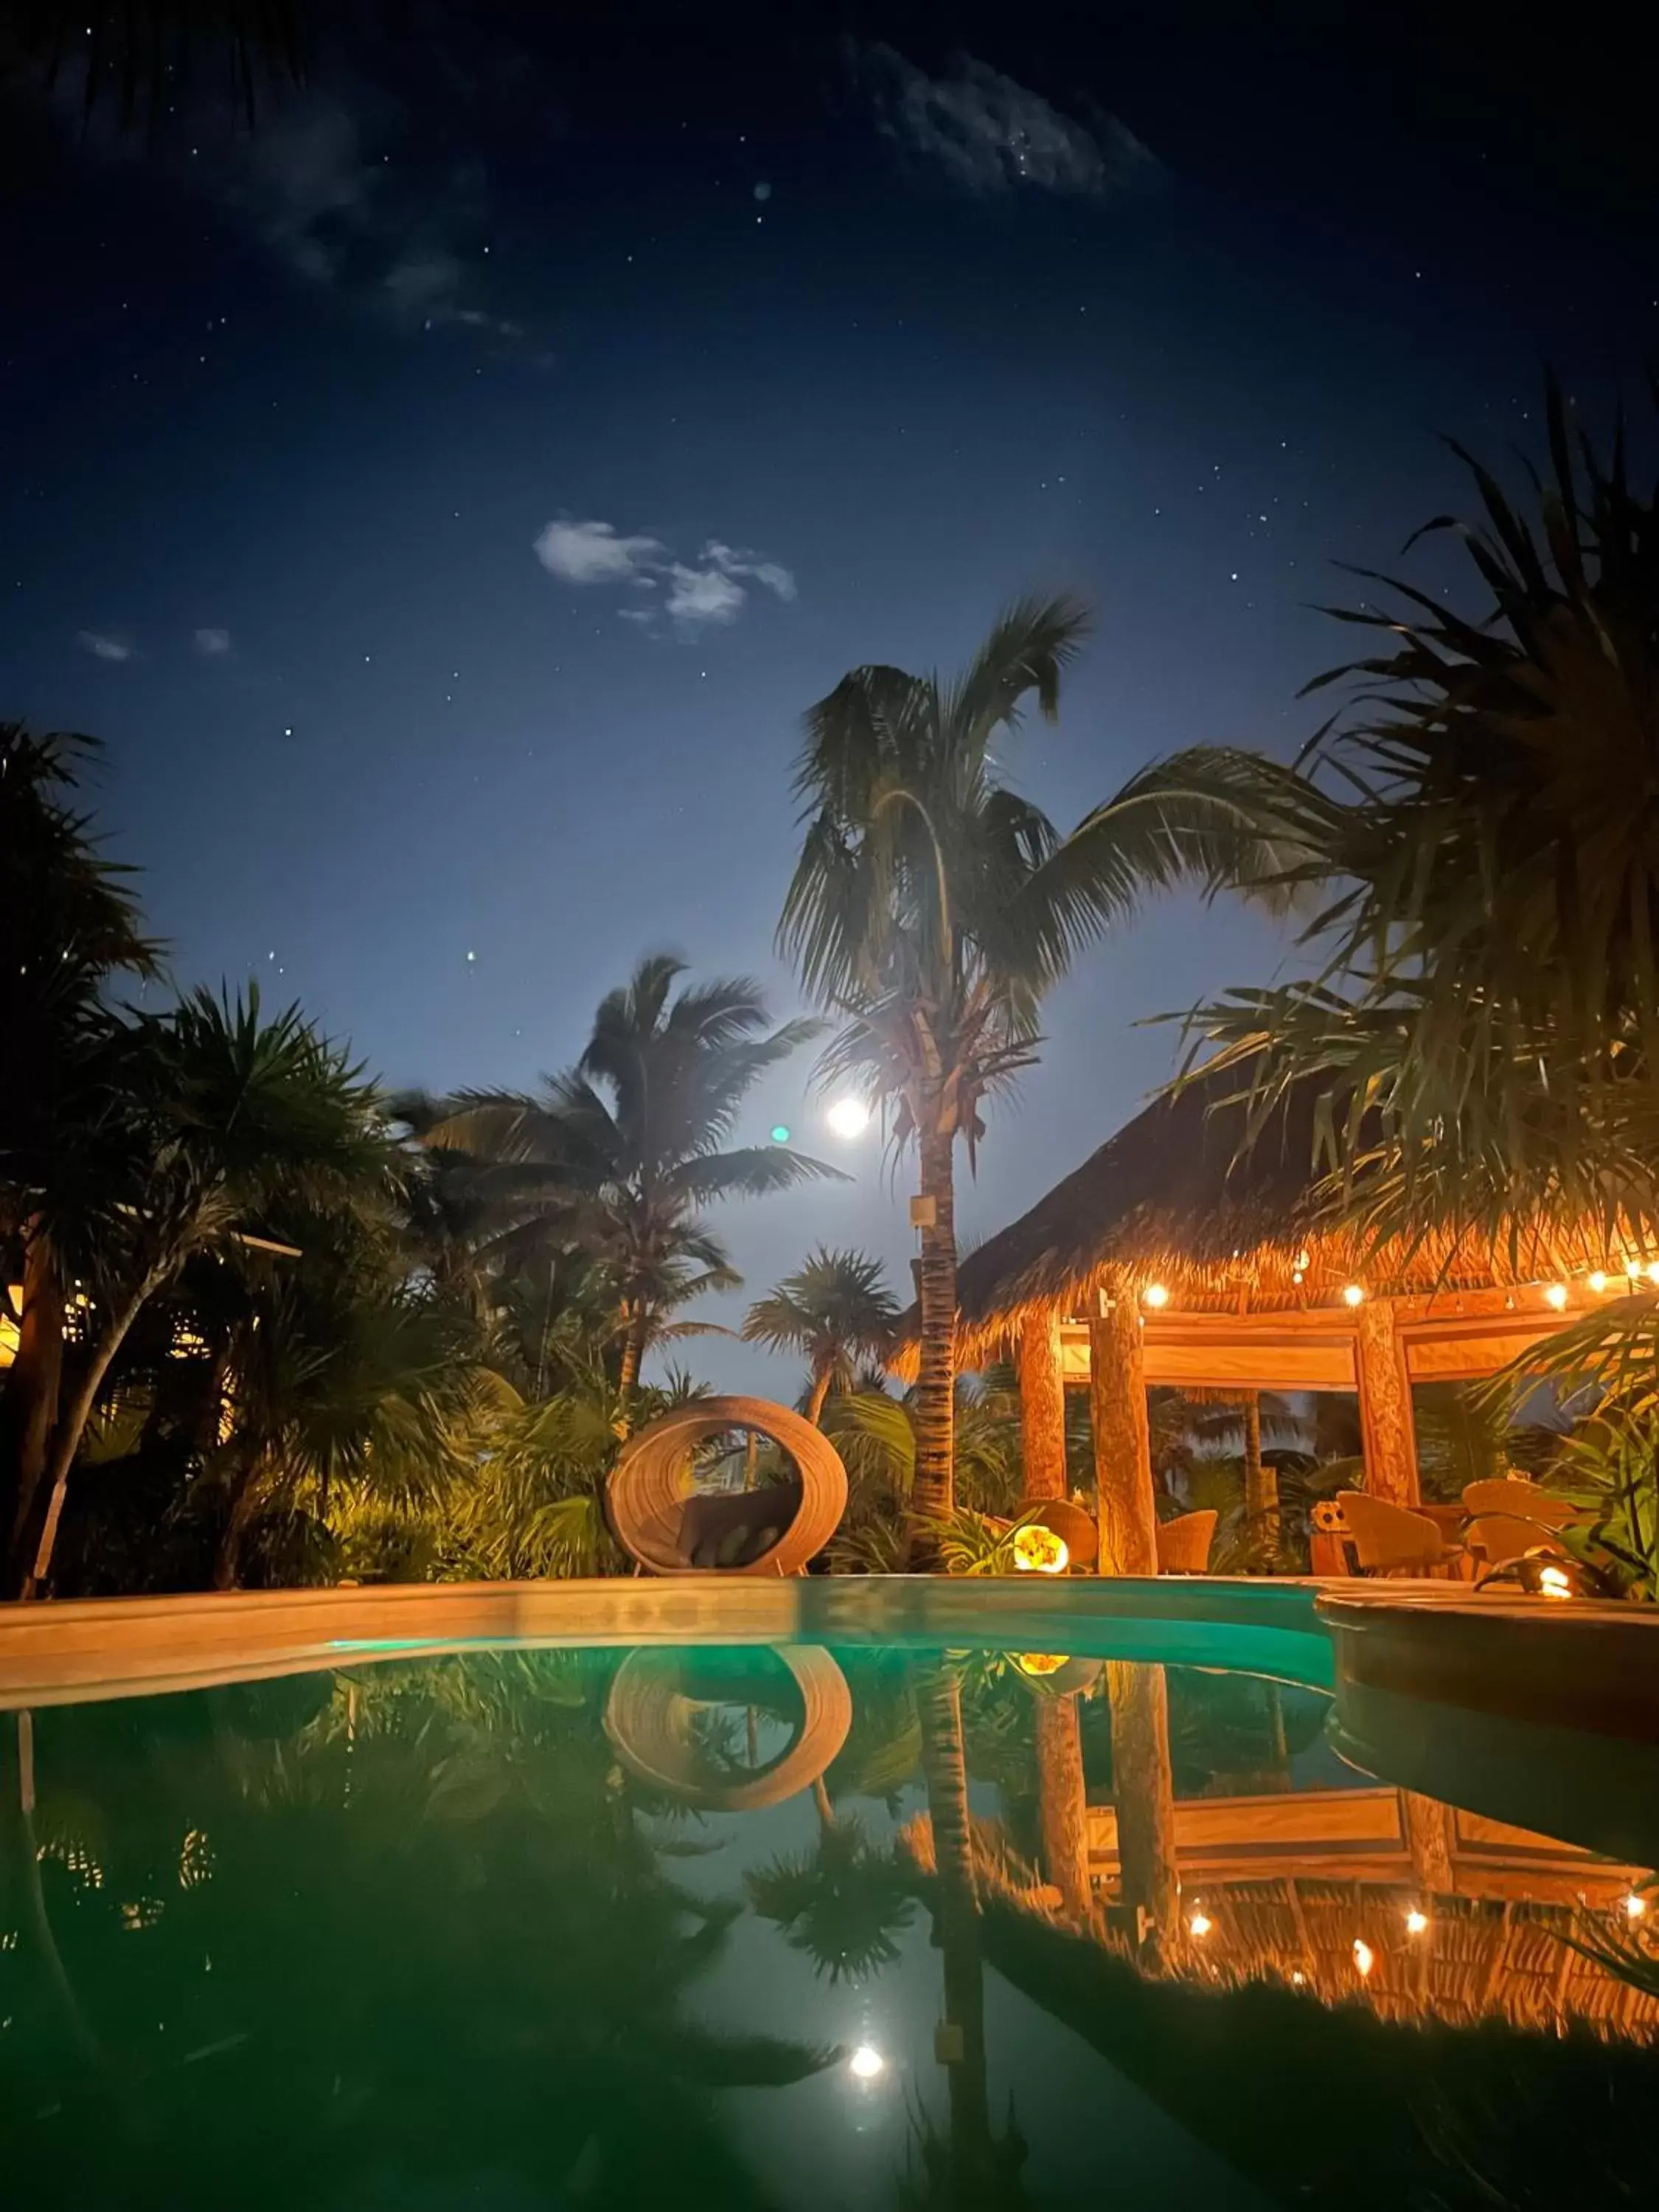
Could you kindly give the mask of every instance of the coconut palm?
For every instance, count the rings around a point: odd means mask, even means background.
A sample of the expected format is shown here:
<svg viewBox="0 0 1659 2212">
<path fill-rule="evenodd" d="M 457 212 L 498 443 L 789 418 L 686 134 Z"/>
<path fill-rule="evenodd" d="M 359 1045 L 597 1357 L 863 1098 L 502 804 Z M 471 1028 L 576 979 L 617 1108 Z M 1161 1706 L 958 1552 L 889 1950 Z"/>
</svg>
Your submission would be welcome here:
<svg viewBox="0 0 1659 2212">
<path fill-rule="evenodd" d="M 95 1237 L 77 1256 L 88 1288 L 73 1379 L 58 1409 L 42 1479 L 46 1503 L 37 1540 L 27 1543 L 24 1595 L 33 1595 L 48 1573 L 70 1468 L 109 1370 L 141 1312 L 199 1255 L 246 1249 L 285 1199 L 323 1206 L 379 1206 L 390 1189 L 394 1157 L 358 1070 L 291 1008 L 268 1019 L 254 989 L 234 1001 L 200 991 L 165 1016 L 142 1018 L 119 1028 L 100 1122 L 101 1200 Z"/>
<path fill-rule="evenodd" d="M 1201 793 L 1188 792 L 1180 759 L 1146 770 L 1063 842 L 1046 817 L 1004 781 L 993 749 L 1018 726 L 1028 700 L 1053 720 L 1062 678 L 1089 628 L 1083 607 L 1066 598 L 1017 604 L 1000 619 L 969 667 L 951 683 L 882 665 L 855 668 L 809 712 L 794 782 L 806 830 L 777 935 L 810 994 L 845 1024 L 824 1059 L 823 1073 L 852 1081 L 882 1107 L 891 1140 L 919 1153 L 921 1350 L 915 1558 L 927 1557 L 924 1523 L 951 1510 L 956 1327 L 955 1152 L 959 1139 L 973 1161 L 986 1102 L 1037 1057 L 1041 1001 L 1083 945 L 1133 911 L 1146 893 L 1191 876 L 1209 884 L 1271 872 L 1280 855 L 1255 849 L 1240 809 L 1212 775 Z"/>
<path fill-rule="evenodd" d="M 782 1279 L 768 1297 L 751 1304 L 740 1331 L 744 1340 L 805 1356 L 811 1370 L 806 1418 L 817 1424 L 829 1391 L 847 1392 L 854 1388 L 861 1367 L 881 1358 L 899 1313 L 896 1303 L 886 1287 L 882 1262 L 854 1249 L 834 1250 L 821 1245 L 795 1273 Z"/>
<path fill-rule="evenodd" d="M 1546 395 L 1549 474 L 1531 473 L 1536 510 L 1529 517 L 1468 453 L 1480 507 L 1473 524 L 1442 515 L 1425 527 L 1459 532 L 1480 590 L 1467 613 L 1409 584 L 1373 577 L 1389 602 L 1329 611 L 1379 635 L 1378 651 L 1316 680 L 1347 684 L 1350 703 L 1318 735 L 1298 770 L 1217 756 L 1220 782 L 1285 815 L 1304 849 L 1285 885 L 1323 889 L 1305 939 L 1318 964 L 1309 980 L 1232 994 L 1199 1016 L 1200 1033 L 1224 1046 L 1264 1109 L 1300 1080 L 1328 1092 L 1324 1153 L 1340 1175 L 1333 1196 L 1379 1233 L 1509 1236 L 1516 1219 L 1615 1238 L 1659 1223 L 1659 811 L 1651 801 L 1659 761 L 1659 506 L 1635 482 L 1620 430 L 1604 455 L 1552 382 Z"/>
<path fill-rule="evenodd" d="M 758 1916 L 781 1929 L 790 1948 L 805 1953 L 830 1982 L 864 1980 L 898 1960 L 897 1936 L 911 1923 L 915 1910 L 915 1879 L 894 1850 L 872 1844 L 856 1816 L 826 1814 L 820 1798 L 820 1833 L 812 1852 L 778 1858 L 744 1876 L 750 1900 Z"/>
<path fill-rule="evenodd" d="M 781 1146 L 731 1146 L 744 1098 L 756 1081 L 817 1033 L 815 1023 L 796 1020 L 769 1030 L 764 1001 L 756 984 L 739 978 L 678 988 L 684 964 L 667 955 L 644 959 L 629 983 L 604 1000 L 580 1061 L 533 1096 L 495 1091 L 459 1093 L 432 1121 L 424 1142 L 471 1154 L 482 1169 L 501 1223 L 495 1249 L 520 1264 L 534 1253 L 574 1248 L 608 1276 L 616 1298 L 622 1398 L 632 1397 L 647 1346 L 688 1326 L 670 1322 L 673 1310 L 706 1291 L 730 1289 L 738 1282 L 724 1248 L 702 1219 L 702 1207 L 724 1198 L 758 1195 L 839 1171 Z"/>
</svg>

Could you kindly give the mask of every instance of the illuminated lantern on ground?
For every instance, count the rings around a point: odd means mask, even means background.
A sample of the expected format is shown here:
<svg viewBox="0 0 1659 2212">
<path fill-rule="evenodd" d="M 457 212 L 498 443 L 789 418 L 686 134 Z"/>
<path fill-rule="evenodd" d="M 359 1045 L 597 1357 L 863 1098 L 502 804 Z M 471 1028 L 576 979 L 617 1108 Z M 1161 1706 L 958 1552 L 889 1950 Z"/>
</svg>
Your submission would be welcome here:
<svg viewBox="0 0 1659 2212">
<path fill-rule="evenodd" d="M 1012 1536 L 1012 1547 L 1014 1565 L 1018 1571 L 1058 1574 L 1066 1570 L 1070 1558 L 1067 1544 L 1054 1531 L 1037 1522 L 1021 1526 Z"/>
</svg>

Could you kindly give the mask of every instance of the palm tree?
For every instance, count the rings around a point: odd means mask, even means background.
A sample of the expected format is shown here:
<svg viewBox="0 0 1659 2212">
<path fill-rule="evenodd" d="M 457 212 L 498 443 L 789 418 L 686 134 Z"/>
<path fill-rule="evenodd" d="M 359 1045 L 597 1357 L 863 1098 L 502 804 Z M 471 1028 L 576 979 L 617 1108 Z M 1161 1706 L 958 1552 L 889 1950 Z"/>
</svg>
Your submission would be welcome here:
<svg viewBox="0 0 1659 2212">
<path fill-rule="evenodd" d="M 781 1928 L 790 1948 L 806 1953 L 831 1982 L 863 1980 L 896 1961 L 900 1954 L 896 1938 L 911 1923 L 915 1911 L 914 1880 L 893 1850 L 872 1845 L 856 1816 L 835 1816 L 819 1796 L 820 1833 L 813 1852 L 776 1859 L 745 1875 L 745 1886 L 757 1915 Z"/>
<path fill-rule="evenodd" d="M 1379 1234 L 1445 1231 L 1514 1239 L 1517 1221 L 1616 1240 L 1659 1226 L 1659 817 L 1650 797 L 1659 769 L 1659 504 L 1634 485 L 1621 429 L 1604 458 L 1552 381 L 1545 399 L 1550 473 L 1531 472 L 1538 512 L 1530 520 L 1468 453 L 1481 511 L 1473 524 L 1437 517 L 1428 530 L 1458 529 L 1481 592 L 1467 614 L 1406 583 L 1373 577 L 1394 604 L 1329 611 L 1379 635 L 1377 652 L 1316 679 L 1348 684 L 1350 704 L 1322 730 L 1297 771 L 1218 755 L 1212 766 L 1227 788 L 1285 817 L 1304 851 L 1281 882 L 1321 893 L 1304 939 L 1318 964 L 1309 980 L 1231 994 L 1196 1018 L 1264 1110 L 1301 1081 L 1328 1094 L 1322 1147 L 1337 1202 Z"/>
<path fill-rule="evenodd" d="M 816 1034 L 817 1024 L 794 1020 L 771 1031 L 759 987 L 743 978 L 674 989 L 685 969 L 672 957 L 657 954 L 642 961 L 628 985 L 606 996 L 577 1066 L 547 1083 L 539 1097 L 493 1091 L 459 1093 L 425 1132 L 427 1144 L 469 1152 L 485 1170 L 503 1222 L 497 1249 L 515 1254 L 574 1248 L 606 1274 L 614 1291 L 620 1345 L 619 1384 L 624 1407 L 635 1391 L 647 1346 L 691 1325 L 670 1323 L 672 1311 L 706 1291 L 729 1289 L 739 1282 L 724 1248 L 702 1219 L 702 1208 L 725 1197 L 758 1195 L 839 1171 L 781 1146 L 732 1146 L 744 1100 L 756 1080 Z"/>
<path fill-rule="evenodd" d="M 70 1468 L 111 1365 L 143 1310 L 198 1255 L 246 1248 L 284 1198 L 320 1205 L 379 1205 L 390 1189 L 393 1155 L 358 1070 L 290 1009 L 267 1020 L 254 990 L 234 1002 L 201 991 L 164 1016 L 143 1018 L 120 1028 L 98 1134 L 106 1153 L 100 1202 L 80 1263 L 88 1285 L 77 1370 L 54 1425 L 41 1486 L 48 1495 L 37 1541 L 29 1545 L 23 1595 L 33 1595 L 48 1573 Z"/>
<path fill-rule="evenodd" d="M 0 966 L 0 1311 L 18 1332 L 14 1361 L 0 1382 L 0 1555 L 12 1546 L 33 1509 L 58 1414 L 69 1302 L 75 1291 L 73 1253 L 104 1164 L 107 1099 L 119 1037 L 106 995 L 117 979 L 154 975 L 158 949 L 143 936 L 127 872 L 105 858 L 76 799 L 99 753 L 94 740 L 63 732 L 32 735 L 21 723 L 0 723 L 0 881 L 5 884 L 7 957 Z"/>
<path fill-rule="evenodd" d="M 1203 791 L 1189 791 L 1180 758 L 1146 771 L 1062 842 L 1047 817 L 1003 781 L 993 750 L 1031 697 L 1054 720 L 1062 678 L 1089 628 L 1080 605 L 1059 599 L 1018 603 L 1000 619 L 969 669 L 952 683 L 880 665 L 857 667 L 809 712 L 795 781 L 806 830 L 777 933 L 809 994 L 845 1024 L 825 1056 L 823 1073 L 854 1081 L 882 1106 L 894 1144 L 919 1154 L 921 1363 L 913 1561 L 930 1556 L 925 1525 L 951 1512 L 957 1299 L 953 1163 L 959 1139 L 973 1164 L 985 1102 L 1037 1057 L 1041 1001 L 1083 945 L 1133 911 L 1146 893 L 1194 876 L 1211 885 L 1269 872 L 1283 860 L 1273 843 L 1256 851 L 1243 811 L 1212 775 Z"/>
<path fill-rule="evenodd" d="M 745 1340 L 802 1354 L 809 1363 L 811 1378 L 806 1418 L 817 1424 L 829 1391 L 847 1392 L 854 1388 L 861 1366 L 881 1359 L 898 1316 L 897 1304 L 885 1286 L 882 1262 L 854 1249 L 834 1250 L 821 1245 L 795 1273 L 782 1279 L 767 1297 L 751 1304 L 740 1332 Z"/>
</svg>

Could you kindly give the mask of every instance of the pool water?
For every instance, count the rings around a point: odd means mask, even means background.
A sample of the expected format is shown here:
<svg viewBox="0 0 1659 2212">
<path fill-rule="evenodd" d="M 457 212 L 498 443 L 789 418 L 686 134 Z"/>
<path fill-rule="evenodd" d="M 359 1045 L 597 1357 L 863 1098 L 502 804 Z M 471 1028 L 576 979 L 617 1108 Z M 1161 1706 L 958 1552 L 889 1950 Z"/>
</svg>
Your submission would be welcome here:
<svg viewBox="0 0 1659 2212">
<path fill-rule="evenodd" d="M 17 2205 L 204 2208 L 795 2208 L 1310 2205 L 1467 2208 L 1637 2205 L 1659 2193 L 1659 1967 L 1644 1866 L 1586 1850 L 1567 1794 L 1548 1833 L 1513 1819 L 1522 1757 L 1473 1762 L 1460 1805 L 1356 1765 L 1322 1689 L 1251 1674 L 1046 1653 L 799 1647 L 474 1651 L 0 1717 L 0 2173 Z"/>
</svg>

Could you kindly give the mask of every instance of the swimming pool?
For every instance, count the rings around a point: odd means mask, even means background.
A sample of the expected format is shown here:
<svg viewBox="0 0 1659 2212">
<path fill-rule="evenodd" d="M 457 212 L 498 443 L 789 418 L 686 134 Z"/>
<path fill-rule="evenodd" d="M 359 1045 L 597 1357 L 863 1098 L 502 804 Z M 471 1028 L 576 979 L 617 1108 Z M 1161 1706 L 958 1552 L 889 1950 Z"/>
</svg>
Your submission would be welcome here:
<svg viewBox="0 0 1659 2212">
<path fill-rule="evenodd" d="M 1659 1846 L 1653 1753 L 1370 1692 L 1334 1710 L 1325 1639 L 1289 1628 L 1206 1632 L 1181 1649 L 1167 1620 L 1018 1643 L 893 1628 L 829 1640 L 479 1648 L 411 1656 L 349 1649 L 311 1670 L 156 1694 L 28 1707 L 0 1716 L 5 1821 L 0 1933 L 0 2158 L 19 2203 L 222 2207 L 1063 2206 L 1113 2195 L 1136 2206 L 1619 2204 L 1659 2186 L 1659 1978 L 1639 1906 Z"/>
</svg>

